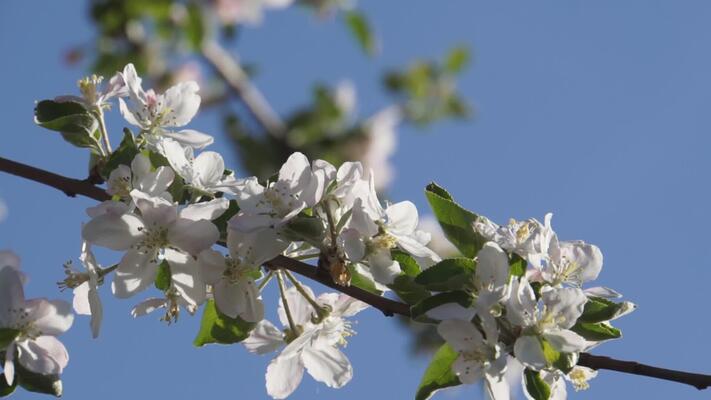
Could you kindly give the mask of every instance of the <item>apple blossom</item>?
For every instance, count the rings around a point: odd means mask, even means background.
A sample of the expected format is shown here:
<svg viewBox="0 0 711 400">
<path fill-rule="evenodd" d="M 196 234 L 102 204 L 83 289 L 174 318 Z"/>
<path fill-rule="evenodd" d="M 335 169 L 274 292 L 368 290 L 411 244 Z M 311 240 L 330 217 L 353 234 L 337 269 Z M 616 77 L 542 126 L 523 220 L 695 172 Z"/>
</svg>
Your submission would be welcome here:
<svg viewBox="0 0 711 400">
<path fill-rule="evenodd" d="M 143 192 L 150 196 L 163 198 L 168 201 L 172 201 L 172 196 L 167 192 L 175 177 L 173 170 L 169 167 L 161 166 L 157 168 L 153 172 L 151 163 L 148 157 L 143 154 L 139 153 L 132 160 L 130 168 L 122 164 L 112 171 L 107 181 L 107 192 L 113 196 L 117 196 L 123 199 L 131 199 L 130 194 L 133 189 Z"/>
</svg>

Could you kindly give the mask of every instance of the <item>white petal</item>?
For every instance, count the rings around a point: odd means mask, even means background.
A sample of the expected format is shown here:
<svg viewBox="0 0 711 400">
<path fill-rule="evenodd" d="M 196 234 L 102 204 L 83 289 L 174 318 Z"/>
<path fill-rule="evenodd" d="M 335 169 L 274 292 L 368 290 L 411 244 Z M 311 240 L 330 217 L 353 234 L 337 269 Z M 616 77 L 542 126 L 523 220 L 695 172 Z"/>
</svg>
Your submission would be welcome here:
<svg viewBox="0 0 711 400">
<path fill-rule="evenodd" d="M 120 262 L 115 274 L 112 284 L 112 291 L 115 296 L 121 298 L 128 298 L 150 286 L 155 280 L 158 269 L 158 265 L 155 261 L 157 254 L 153 253 L 146 254 L 133 251 L 129 251 L 124 256 Z"/>
<path fill-rule="evenodd" d="M 217 198 L 209 201 L 191 204 L 181 210 L 179 216 L 183 218 L 194 221 L 203 220 L 207 220 L 211 221 L 220 217 L 229 207 L 229 201 L 225 198 Z"/>
<path fill-rule="evenodd" d="M 219 232 L 217 228 L 212 222 L 205 220 L 194 221 L 181 218 L 176 221 L 168 230 L 168 240 L 173 244 L 192 255 L 198 254 L 213 245 L 219 238 Z"/>
<path fill-rule="evenodd" d="M 411 201 L 404 201 L 390 205 L 385 211 L 387 218 L 387 230 L 394 235 L 409 235 L 414 232 L 418 224 L 418 214 L 416 206 Z"/>
<path fill-rule="evenodd" d="M 389 250 L 380 250 L 371 254 L 368 258 L 371 273 L 376 281 L 386 285 L 392 284 L 395 278 L 400 275 L 401 271 L 399 263 L 391 258 Z"/>
<path fill-rule="evenodd" d="M 246 214 L 241 212 L 230 219 L 229 224 L 230 228 L 241 232 L 250 233 L 260 230 L 273 228 L 278 221 L 268 215 L 260 215 Z"/>
<path fill-rule="evenodd" d="M 190 129 L 187 129 L 176 132 L 163 131 L 162 135 L 176 141 L 185 146 L 188 146 L 197 150 L 200 150 L 214 142 L 214 138 L 207 134 Z"/>
<path fill-rule="evenodd" d="M 14 381 L 15 370 L 14 363 L 16 348 L 15 342 L 11 342 L 7 349 L 5 351 L 5 361 L 3 365 L 3 370 L 4 376 L 8 385 L 12 385 Z"/>
<path fill-rule="evenodd" d="M 554 315 L 558 316 L 557 321 L 560 321 L 558 326 L 562 328 L 567 329 L 573 326 L 582 313 L 587 299 L 583 291 L 577 288 L 557 288 L 541 293 L 541 299 L 546 306 L 548 311 Z"/>
<path fill-rule="evenodd" d="M 227 279 L 221 279 L 213 285 L 214 293 L 214 298 L 217 309 L 222 313 L 231 318 L 235 318 L 245 310 L 246 302 L 245 293 L 241 290 L 240 285 L 230 283 Z"/>
<path fill-rule="evenodd" d="M 162 198 L 150 196 L 146 193 L 134 189 L 129 193 L 140 212 L 146 225 L 150 227 L 156 225 L 160 227 L 167 227 L 177 219 L 177 206 Z"/>
<path fill-rule="evenodd" d="M 464 357 L 460 355 L 452 365 L 452 370 L 458 377 L 461 382 L 465 384 L 471 384 L 475 383 L 483 377 L 483 368 L 482 363 L 472 360 L 468 360 Z"/>
<path fill-rule="evenodd" d="M 312 307 L 297 290 L 296 288 L 292 286 L 286 290 L 285 294 L 294 322 L 299 325 L 305 325 L 310 322 L 312 316 L 314 311 Z M 284 310 L 282 301 L 280 299 L 278 310 L 278 316 L 283 326 L 287 327 L 289 326 L 285 311 Z M 303 284 L 302 285 L 306 292 L 311 298 L 315 298 L 314 294 L 311 288 Z"/>
<path fill-rule="evenodd" d="M 622 297 L 622 294 L 610 288 L 604 287 L 593 287 L 584 290 L 584 293 L 589 296 L 595 296 L 610 299 L 618 298 Z"/>
<path fill-rule="evenodd" d="M 0 326 L 4 326 L 13 325 L 16 318 L 16 313 L 11 312 L 12 309 L 20 309 L 25 303 L 24 291 L 19 271 L 11 267 L 0 268 L 0 306 Z"/>
<path fill-rule="evenodd" d="M 168 111 L 164 118 L 163 126 L 179 127 L 185 125 L 190 122 L 197 112 L 201 101 L 200 96 L 196 93 L 200 90 L 197 83 L 192 80 L 187 82 L 181 82 L 176 85 L 169 88 L 163 96 L 165 110 Z"/>
<path fill-rule="evenodd" d="M 550 343 L 552 347 L 559 351 L 568 353 L 581 351 L 585 349 L 586 345 L 585 339 L 573 331 L 561 329 L 555 329 L 551 330 L 548 330 L 543 333 L 543 337 Z"/>
<path fill-rule="evenodd" d="M 30 371 L 45 375 L 54 374 L 60 374 L 68 362 L 68 354 L 65 347 L 58 339 L 53 336 L 40 336 L 33 340 L 26 340 L 18 344 L 19 352 L 18 362 Z"/>
<path fill-rule="evenodd" d="M 523 364 L 537 370 L 546 367 L 547 363 L 543 351 L 542 345 L 539 338 L 536 336 L 530 335 L 526 335 L 518 338 L 515 343 L 514 348 L 514 356 Z"/>
<path fill-rule="evenodd" d="M 266 376 L 266 384 L 267 392 L 273 399 L 283 399 L 289 396 L 297 388 L 301 381 L 303 376 L 304 368 L 299 356 L 285 357 L 280 356 L 271 361 L 267 369 Z"/>
<path fill-rule="evenodd" d="M 457 303 L 446 303 L 431 309 L 426 312 L 426 316 L 432 319 L 441 321 L 448 320 L 462 320 L 466 321 L 472 319 L 476 313 L 476 308 L 466 308 Z"/>
<path fill-rule="evenodd" d="M 211 249 L 207 249 L 199 253 L 198 258 L 198 265 L 199 265 L 201 274 L 205 282 L 209 284 L 215 284 L 222 279 L 226 266 L 225 256 L 217 251 Z"/>
<path fill-rule="evenodd" d="M 266 320 L 261 320 L 251 332 L 249 337 L 242 342 L 248 351 L 257 354 L 264 354 L 275 351 L 284 344 L 283 337 L 283 333 L 270 322 Z"/>
<path fill-rule="evenodd" d="M 144 316 L 158 309 L 166 307 L 167 303 L 166 299 L 162 298 L 149 298 L 136 305 L 131 311 L 131 316 L 136 317 Z"/>
<path fill-rule="evenodd" d="M 91 311 L 88 298 L 89 292 L 89 282 L 87 281 L 76 287 L 73 291 L 73 308 L 76 313 L 82 315 L 91 315 Z"/>
<path fill-rule="evenodd" d="M 477 256 L 476 276 L 484 287 L 491 285 L 493 287 L 500 287 L 508 283 L 509 273 L 508 257 L 504 251 L 494 242 L 487 242 L 479 252 Z"/>
<path fill-rule="evenodd" d="M 459 351 L 467 351 L 480 348 L 485 346 L 484 339 L 482 335 L 474 325 L 468 321 L 453 319 L 440 322 L 437 327 L 437 331 L 454 350 Z"/>
<path fill-rule="evenodd" d="M 49 300 L 39 299 L 41 301 L 32 304 L 39 309 L 31 311 L 36 313 L 41 316 L 34 321 L 33 325 L 44 335 L 59 335 L 67 331 L 72 325 L 74 317 L 71 305 L 65 301 L 57 300 Z"/>
<path fill-rule="evenodd" d="M 311 376 L 316 380 L 325 384 L 329 387 L 336 388 L 342 387 L 351 380 L 353 373 L 352 367 L 347 357 L 339 350 L 335 347 L 328 345 L 321 345 L 317 341 L 315 346 L 306 346 L 301 356 L 304 365 Z"/>
<path fill-rule="evenodd" d="M 222 156 L 218 153 L 210 151 L 205 151 L 193 160 L 193 167 L 195 176 L 197 179 L 197 184 L 204 188 L 208 188 L 218 183 L 222 178 L 225 168 Z"/>
<path fill-rule="evenodd" d="M 288 247 L 288 243 L 281 240 L 274 229 L 265 229 L 249 233 L 243 233 L 234 229 L 229 229 L 227 235 L 227 244 L 233 258 L 237 258 L 241 259 L 246 263 L 252 266 L 257 267 L 280 254 Z"/>
<path fill-rule="evenodd" d="M 138 240 L 144 236 L 141 231 L 144 227 L 143 221 L 138 217 L 131 214 L 127 214 L 119 216 L 108 214 L 104 214 L 98 216 L 85 224 L 82 230 L 82 237 L 86 240 L 94 244 L 114 250 L 126 250 Z"/>
<path fill-rule="evenodd" d="M 490 400 L 511 400 L 510 394 L 509 383 L 501 376 L 493 376 L 488 373 L 484 373 L 485 384 L 484 389 L 488 395 Z"/>
<path fill-rule="evenodd" d="M 180 252 L 170 249 L 166 249 L 165 254 L 165 258 L 168 262 L 170 266 L 172 284 L 177 291 L 181 298 L 187 302 L 187 304 L 195 306 L 202 304 L 206 298 L 206 286 L 199 273 L 199 268 L 197 262 L 190 256 Z"/>
</svg>

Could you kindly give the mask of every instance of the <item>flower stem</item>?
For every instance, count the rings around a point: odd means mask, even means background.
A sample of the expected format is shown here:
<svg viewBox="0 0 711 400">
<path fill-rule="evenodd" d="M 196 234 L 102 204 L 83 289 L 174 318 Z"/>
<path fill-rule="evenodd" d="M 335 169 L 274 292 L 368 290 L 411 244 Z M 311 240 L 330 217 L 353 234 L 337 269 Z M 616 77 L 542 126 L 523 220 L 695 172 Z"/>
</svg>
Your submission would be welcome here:
<svg viewBox="0 0 711 400">
<path fill-rule="evenodd" d="M 322 209 L 323 209 L 326 215 L 329 228 L 329 231 L 331 239 L 331 248 L 336 249 L 337 245 L 337 238 L 338 234 L 336 230 L 336 224 L 330 209 L 328 202 L 327 202 L 322 205 Z"/>
<path fill-rule="evenodd" d="M 100 107 L 96 113 L 97 113 L 99 125 L 99 129 L 102 137 L 104 141 L 104 144 L 108 153 L 112 153 L 112 149 L 105 122 L 104 117 L 103 111 Z"/>
<path fill-rule="evenodd" d="M 309 302 L 314 309 L 317 315 L 321 315 L 327 310 L 320 306 L 309 294 L 304 288 L 298 280 L 288 271 L 284 271 L 286 275 L 300 294 Z"/>
<path fill-rule="evenodd" d="M 282 271 L 276 271 L 277 278 L 282 301 L 289 325 L 291 332 L 298 333 L 298 329 L 293 319 L 285 293 L 286 291 L 282 275 Z"/>
<path fill-rule="evenodd" d="M 272 271 L 259 283 L 258 288 L 259 292 L 260 291 L 270 282 L 274 275 L 274 272 Z"/>
</svg>

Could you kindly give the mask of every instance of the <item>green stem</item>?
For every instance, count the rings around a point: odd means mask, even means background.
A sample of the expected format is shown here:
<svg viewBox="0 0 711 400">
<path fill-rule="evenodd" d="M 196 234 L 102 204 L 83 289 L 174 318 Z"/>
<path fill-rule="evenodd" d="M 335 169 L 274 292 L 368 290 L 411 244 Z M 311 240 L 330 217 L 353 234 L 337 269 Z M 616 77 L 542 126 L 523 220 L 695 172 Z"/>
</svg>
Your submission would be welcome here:
<svg viewBox="0 0 711 400">
<path fill-rule="evenodd" d="M 274 273 L 272 270 L 259 284 L 258 286 L 258 290 L 260 291 L 270 282 L 273 277 Z"/>
<path fill-rule="evenodd" d="M 284 271 L 286 275 L 300 294 L 309 302 L 314 309 L 317 315 L 320 315 L 326 311 L 325 309 L 318 304 L 304 288 L 298 280 L 288 271 Z"/>
<path fill-rule="evenodd" d="M 112 153 L 112 149 L 105 122 L 104 117 L 103 111 L 99 108 L 96 112 L 98 117 L 99 129 L 108 153 Z"/>
<path fill-rule="evenodd" d="M 277 281 L 278 279 L 279 288 L 285 312 L 289 325 L 291 332 L 298 333 L 297 326 L 293 319 L 288 302 L 286 298 L 284 282 L 281 271 L 276 271 Z"/>
<path fill-rule="evenodd" d="M 107 275 L 109 274 L 118 268 L 119 264 L 116 264 L 109 267 L 101 269 L 100 270 L 98 274 L 100 278 L 102 278 Z"/>
</svg>

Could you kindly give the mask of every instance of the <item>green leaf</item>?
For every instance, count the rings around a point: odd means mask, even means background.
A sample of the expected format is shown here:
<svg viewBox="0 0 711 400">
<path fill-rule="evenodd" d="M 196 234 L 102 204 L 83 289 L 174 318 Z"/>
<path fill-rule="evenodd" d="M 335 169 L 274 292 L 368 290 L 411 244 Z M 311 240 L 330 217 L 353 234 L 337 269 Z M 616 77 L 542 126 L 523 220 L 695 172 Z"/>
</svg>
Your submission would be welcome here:
<svg viewBox="0 0 711 400">
<path fill-rule="evenodd" d="M 455 202 L 448 192 L 434 183 L 430 183 L 426 188 L 426 196 L 436 217 L 446 236 L 459 250 L 463 255 L 473 259 L 486 241 L 487 240 L 475 231 L 472 225 L 477 219 L 477 215 L 465 209 Z"/>
<path fill-rule="evenodd" d="M 636 306 L 629 302 L 616 303 L 607 299 L 593 296 L 589 296 L 584 308 L 583 314 L 578 319 L 579 322 L 592 323 L 607 321 L 612 320 L 632 311 Z"/>
<path fill-rule="evenodd" d="M 351 285 L 377 295 L 382 295 L 382 291 L 377 289 L 374 282 L 370 279 L 363 275 L 359 273 L 354 264 L 348 264 L 347 268 L 351 277 L 350 284 Z"/>
<path fill-rule="evenodd" d="M 411 307 L 411 318 L 423 322 L 429 322 L 433 320 L 426 314 L 431 310 L 448 303 L 456 303 L 465 308 L 469 308 L 474 302 L 473 296 L 469 293 L 462 291 L 452 291 L 439 293 L 427 298 L 422 299 L 421 301 Z"/>
<path fill-rule="evenodd" d="M 464 258 L 452 258 L 443 260 L 420 273 L 415 279 L 415 282 L 422 285 L 429 290 L 434 291 L 440 291 L 463 290 L 471 287 L 476 264 L 472 259 Z"/>
<path fill-rule="evenodd" d="M 19 335 L 20 331 L 18 330 L 7 328 L 0 328 L 0 349 L 6 349 L 13 340 Z"/>
<path fill-rule="evenodd" d="M 401 300 L 410 305 L 415 304 L 431 296 L 431 293 L 421 285 L 415 283 L 414 278 L 406 274 L 402 274 L 394 279 L 394 283 L 388 286 Z"/>
<path fill-rule="evenodd" d="M 391 252 L 391 256 L 393 260 L 398 262 L 400 266 L 401 270 L 404 274 L 413 278 L 420 274 L 421 270 L 420 266 L 414 258 L 409 254 L 397 249 L 393 249 Z"/>
<path fill-rule="evenodd" d="M 524 372 L 524 378 L 525 388 L 528 394 L 535 400 L 546 400 L 550 398 L 550 393 L 551 393 L 549 385 L 541 378 L 539 372 L 527 368 Z"/>
<path fill-rule="evenodd" d="M 320 218 L 316 217 L 311 217 L 299 215 L 288 222 L 282 229 L 282 234 L 287 238 L 296 241 L 306 241 L 306 242 L 319 247 L 323 241 L 325 230 L 324 224 Z"/>
<path fill-rule="evenodd" d="M 171 282 L 171 274 L 170 267 L 167 261 L 164 260 L 159 266 L 154 285 L 159 290 L 165 292 L 170 288 Z"/>
<path fill-rule="evenodd" d="M 578 321 L 571 329 L 587 340 L 592 341 L 601 341 L 620 338 L 622 334 L 620 330 L 611 326 L 608 322 L 592 323 L 587 323 Z"/>
<path fill-rule="evenodd" d="M 457 74 L 462 71 L 465 66 L 469 63 L 470 59 L 470 55 L 469 50 L 465 47 L 456 47 L 449 52 L 446 57 L 444 63 L 444 67 L 446 71 L 452 74 Z"/>
<path fill-rule="evenodd" d="M 200 329 L 193 343 L 196 347 L 201 347 L 207 344 L 232 344 L 240 342 L 247 338 L 250 332 L 256 325 L 256 323 L 247 322 L 239 318 L 231 318 L 223 314 L 218 311 L 213 300 L 208 300 L 205 305 Z"/>
<path fill-rule="evenodd" d="M 66 101 L 42 100 L 36 104 L 35 111 L 35 123 L 47 129 L 68 133 L 80 133 L 90 135 L 94 133 L 98 126 L 98 122 L 87 108 L 81 102 L 68 100 Z"/>
<path fill-rule="evenodd" d="M 133 160 L 139 151 L 132 133 L 129 128 L 124 128 L 124 137 L 119 146 L 109 157 L 101 172 L 102 176 L 107 181 L 111 172 L 116 169 L 120 165 L 125 165 L 130 167 Z"/>
<path fill-rule="evenodd" d="M 430 362 L 419 384 L 415 397 L 416 400 L 424 400 L 428 399 L 438 390 L 454 386 L 460 385 L 461 383 L 456 375 L 451 368 L 458 356 L 458 354 L 450 345 L 445 343 L 437 351 Z"/>
<path fill-rule="evenodd" d="M 345 21 L 351 33 L 356 39 L 361 47 L 367 54 L 372 55 L 376 49 L 374 36 L 373 38 L 372 30 L 364 14 L 354 10 L 345 13 Z"/>
<path fill-rule="evenodd" d="M 526 270 L 527 264 L 526 260 L 514 253 L 513 252 L 509 263 L 510 270 L 509 268 L 509 277 L 521 277 L 525 274 Z"/>
</svg>

